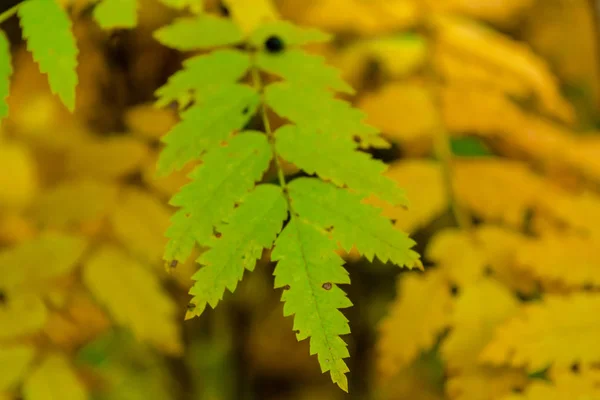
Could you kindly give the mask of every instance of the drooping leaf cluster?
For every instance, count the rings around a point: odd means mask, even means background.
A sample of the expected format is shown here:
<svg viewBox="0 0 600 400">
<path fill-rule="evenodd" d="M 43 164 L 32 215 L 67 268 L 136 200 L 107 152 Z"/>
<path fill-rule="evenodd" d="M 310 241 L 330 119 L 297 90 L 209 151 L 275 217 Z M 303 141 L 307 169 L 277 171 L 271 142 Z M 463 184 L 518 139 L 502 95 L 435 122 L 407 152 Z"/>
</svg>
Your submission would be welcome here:
<svg viewBox="0 0 600 400">
<path fill-rule="evenodd" d="M 386 166 L 359 149 L 387 145 L 376 129 L 364 123 L 365 115 L 337 96 L 336 92 L 353 93 L 352 89 L 323 58 L 306 52 L 301 45 L 329 40 L 327 34 L 279 20 L 262 23 L 246 35 L 232 20 L 209 14 L 201 14 L 192 17 L 182 17 L 155 32 L 155 38 L 166 46 L 185 51 L 211 51 L 188 58 L 167 83 L 156 91 L 158 106 L 176 102 L 182 111 L 181 120 L 163 139 L 165 145 L 158 162 L 158 172 L 164 174 L 180 169 L 192 162 L 197 164 L 190 175 L 191 181 L 172 198 L 171 204 L 178 207 L 167 233 L 166 264 L 173 266 L 186 261 L 196 246 L 207 250 L 196 260 L 202 266 L 193 277 L 192 297 L 188 318 L 201 315 L 207 305 L 215 308 L 227 289 L 234 292 L 246 269 L 252 271 L 265 250 L 273 248 L 270 259 L 275 262 L 275 288 L 283 289 L 284 315 L 294 315 L 294 328 L 299 341 L 310 337 L 310 352 L 317 355 L 323 372 L 330 371 L 333 381 L 347 391 L 345 358 L 350 356 L 340 336 L 350 333 L 348 321 L 339 310 L 352 304 L 338 285 L 351 283 L 337 249 L 348 251 L 355 247 L 371 261 L 376 255 L 381 261 L 411 268 L 418 265 L 418 256 L 411 248 L 414 242 L 381 215 L 381 210 L 362 201 L 371 194 L 395 206 L 406 206 L 405 193 L 391 180 L 383 176 Z M 283 162 L 291 163 L 309 175 L 293 179 L 285 176 Z M 278 184 L 261 182 L 270 165 L 276 169 Z M 273 113 L 288 121 L 275 127 Z M 257 119 L 261 121 L 259 131 L 248 127 Z"/>
</svg>

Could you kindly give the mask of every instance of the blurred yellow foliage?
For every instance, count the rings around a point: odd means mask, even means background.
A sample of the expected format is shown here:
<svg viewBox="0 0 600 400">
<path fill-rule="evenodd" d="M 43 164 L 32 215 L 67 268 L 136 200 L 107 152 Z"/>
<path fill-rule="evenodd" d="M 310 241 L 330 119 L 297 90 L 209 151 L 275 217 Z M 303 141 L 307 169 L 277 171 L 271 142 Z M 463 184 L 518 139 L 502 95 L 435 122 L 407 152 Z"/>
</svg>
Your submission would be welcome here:
<svg viewBox="0 0 600 400">
<path fill-rule="evenodd" d="M 597 14 L 586 0 L 371 0 L 237 0 L 211 1 L 139 0 L 137 29 L 103 32 L 89 16 L 92 0 L 59 0 L 71 10 L 79 49 L 77 104 L 72 116 L 50 91 L 46 79 L 25 49 L 15 42 L 8 117 L 0 125 L 0 283 L 0 400 L 11 399 L 21 391 L 27 400 L 66 399 L 184 398 L 226 400 L 263 386 L 277 392 L 257 395 L 261 399 L 346 399 L 324 382 L 309 355 L 308 343 L 297 344 L 272 287 L 271 270 L 260 266 L 224 304 L 225 321 L 210 313 L 190 329 L 182 322 L 198 250 L 190 261 L 164 270 L 162 259 L 171 210 L 167 200 L 189 181 L 192 164 L 167 177 L 155 177 L 161 137 L 180 120 L 174 108 L 156 108 L 151 93 L 177 69 L 183 56 L 159 46 L 150 34 L 176 17 L 203 11 L 230 15 L 246 35 L 263 22 L 281 18 L 327 30 L 336 36 L 335 42 L 309 48 L 335 66 L 357 92 L 356 105 L 366 114 L 366 121 L 380 130 L 395 147 L 372 153 L 377 157 L 393 159 L 386 174 L 405 189 L 411 206 L 401 210 L 369 198 L 401 230 L 413 233 L 425 257 L 425 273 L 400 274 L 395 284 L 396 299 L 388 305 L 391 275 L 376 268 L 354 278 L 350 297 L 362 307 L 345 315 L 352 321 L 350 396 L 388 400 L 599 400 L 600 266 L 600 138 L 597 133 L 599 92 Z M 208 343 L 196 357 L 204 362 L 201 377 L 180 357 L 197 342 Z M 107 345 L 103 340 L 116 332 L 132 332 L 136 344 Z M 442 137 L 454 153 L 443 154 L 432 145 Z M 475 150 L 458 148 L 462 142 L 482 144 Z M 284 166 L 289 176 L 299 172 L 293 164 Z M 236 394 L 215 391 L 219 384 Z M 276 128 L 282 119 L 269 114 Z M 349 261 L 363 262 L 351 252 Z M 86 353 L 86 367 L 78 361 Z"/>
</svg>

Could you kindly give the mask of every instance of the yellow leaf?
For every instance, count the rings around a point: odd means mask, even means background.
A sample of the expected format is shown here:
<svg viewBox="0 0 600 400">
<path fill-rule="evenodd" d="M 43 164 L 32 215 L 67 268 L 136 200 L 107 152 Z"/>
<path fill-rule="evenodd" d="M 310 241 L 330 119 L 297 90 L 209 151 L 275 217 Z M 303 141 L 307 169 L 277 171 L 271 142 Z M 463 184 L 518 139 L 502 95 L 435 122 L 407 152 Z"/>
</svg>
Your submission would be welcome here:
<svg viewBox="0 0 600 400">
<path fill-rule="evenodd" d="M 581 287 L 585 285 L 600 285 L 600 279 L 600 263 L 599 238 L 594 238 L 564 235 L 546 236 L 530 241 L 520 249 L 518 256 L 519 266 L 542 280 L 553 282 L 560 282 L 569 287 Z"/>
<path fill-rule="evenodd" d="M 417 22 L 419 15 L 419 7 L 413 0 L 375 0 L 367 2 L 360 0 L 326 0 L 310 1 L 306 3 L 300 3 L 294 0 L 286 0 L 282 8 L 284 15 L 308 25 L 319 27 L 327 31 L 351 31 L 364 34 L 381 34 L 395 31 L 412 26 Z M 302 4 L 301 9 L 297 6 Z"/>
<path fill-rule="evenodd" d="M 27 288 L 39 285 L 45 281 L 68 273 L 75 267 L 87 246 L 86 241 L 80 237 L 59 233 L 45 233 L 38 237 L 13 247 L 0 251 L 0 276 L 2 276 L 2 289 L 13 289 L 17 287 Z"/>
<path fill-rule="evenodd" d="M 487 258 L 485 253 L 475 240 L 475 237 L 459 229 L 448 228 L 437 232 L 430 241 L 426 250 L 426 257 L 440 266 L 444 274 L 451 283 L 463 287 L 467 287 L 472 284 L 476 283 L 483 277 L 483 273 L 487 264 Z"/>
<path fill-rule="evenodd" d="M 135 171 L 141 167 L 149 152 L 148 148 L 141 142 L 136 139 L 129 137 L 114 137 L 105 139 L 84 142 L 72 149 L 66 156 L 66 168 L 69 173 L 75 176 L 82 176 L 100 179 L 111 179 L 121 177 L 131 173 Z"/>
<path fill-rule="evenodd" d="M 600 237 L 600 196 L 588 190 L 578 193 L 570 193 L 553 187 L 542 207 L 542 211 L 544 215 L 555 220 L 554 222 L 562 226 L 571 228 L 573 233 L 583 234 L 587 234 L 593 237 Z"/>
<path fill-rule="evenodd" d="M 63 355 L 50 353 L 33 372 L 24 383 L 23 392 L 26 399 L 31 400 L 52 400 L 56 399 L 73 400 L 84 400 L 88 399 L 87 390 L 77 376 Z"/>
<path fill-rule="evenodd" d="M 107 329 L 111 326 L 109 319 L 101 308 L 91 300 L 90 296 L 80 288 L 70 289 L 68 303 L 63 306 L 61 311 L 51 313 L 44 327 L 44 332 L 52 342 L 53 344 L 69 351 L 76 349 L 88 342 Z"/>
<path fill-rule="evenodd" d="M 427 60 L 428 48 L 426 40 L 419 36 L 405 34 L 401 36 L 391 36 L 368 38 L 363 38 L 338 51 L 331 56 L 333 65 L 340 69 L 343 78 L 355 88 L 360 87 L 373 65 L 377 66 L 377 73 L 388 80 L 405 78 L 423 66 Z"/>
<path fill-rule="evenodd" d="M 527 375 L 521 370 L 508 368 L 481 366 L 467 369 L 467 370 L 449 378 L 446 385 L 446 388 L 449 398 L 454 400 L 495 400 L 504 395 L 510 394 L 514 389 L 522 389 L 527 384 Z"/>
<path fill-rule="evenodd" d="M 116 186 L 112 184 L 86 180 L 68 180 L 61 183 L 41 195 L 34 207 L 35 218 L 43 225 L 60 228 L 90 222 L 104 217 L 115 204 L 117 198 L 118 190 Z"/>
<path fill-rule="evenodd" d="M 587 0 L 549 0 L 541 2 L 535 2 L 527 20 L 523 22 L 523 38 L 542 56 L 551 62 L 554 70 L 569 85 L 576 85 L 585 87 L 591 98 L 592 105 L 597 105 L 600 79 L 598 68 L 597 40 L 597 35 L 595 31 L 595 13 L 592 8 L 592 3 Z"/>
<path fill-rule="evenodd" d="M 105 305 L 113 319 L 120 325 L 130 328 L 139 339 L 146 341 L 166 352 L 176 354 L 182 350 L 179 334 L 179 327 L 175 321 L 177 310 L 174 302 L 162 288 L 160 282 L 146 266 L 140 264 L 117 248 L 112 246 L 105 246 L 96 251 L 87 262 L 84 268 L 83 278 L 86 285 L 98 301 Z"/>
<path fill-rule="evenodd" d="M 434 345 L 438 336 L 448 324 L 452 305 L 449 285 L 442 273 L 438 269 L 421 274 L 403 274 L 399 279 L 397 292 L 398 296 L 394 302 L 387 318 L 383 320 L 380 326 L 380 338 L 377 344 L 378 352 L 378 368 L 381 373 L 388 377 L 395 375 L 404 367 L 411 363 L 421 352 L 429 349 Z"/>
<path fill-rule="evenodd" d="M 0 142 L 0 170 L 5 172 L 0 174 L 0 208 L 24 208 L 33 200 L 38 190 L 38 180 L 37 169 L 33 156 L 27 148 L 19 144 L 15 143 Z"/>
<path fill-rule="evenodd" d="M 563 158 L 567 164 L 574 167 L 585 176 L 598 180 L 600 177 L 600 159 L 598 155 L 600 151 L 600 141 L 596 132 L 591 134 L 575 138 L 573 138 L 571 145 L 563 148 L 564 153 Z"/>
<path fill-rule="evenodd" d="M 33 358 L 35 354 L 35 350 L 33 347 L 26 345 L 17 345 L 12 347 L 0 347 L 0 391 L 12 390 L 16 384 L 20 382 Z"/>
<path fill-rule="evenodd" d="M 175 112 L 168 108 L 157 108 L 150 104 L 141 104 L 133 107 L 127 110 L 124 117 L 127 128 L 132 134 L 140 137 L 154 140 L 158 139 L 168 132 L 177 122 L 177 116 Z"/>
<path fill-rule="evenodd" d="M 396 221 L 395 225 L 402 230 L 408 232 L 413 232 L 425 226 L 441 215 L 448 207 L 448 201 L 447 192 L 444 187 L 443 182 L 442 172 L 437 162 L 421 159 L 414 159 L 397 162 L 391 165 L 386 174 L 405 190 L 410 201 L 409 207 L 405 209 L 399 208 L 392 208 L 384 203 L 380 204 L 384 209 L 385 215 Z"/>
<path fill-rule="evenodd" d="M 502 400 L 596 400 L 600 400 L 600 380 L 597 373 L 593 375 L 587 374 L 576 374 L 564 373 L 553 378 L 553 382 L 539 381 L 535 381 L 527 387 L 524 393 L 520 394 L 513 394 L 502 398 Z"/>
<path fill-rule="evenodd" d="M 500 23 L 504 24 L 513 22 L 519 20 L 520 15 L 534 4 L 535 0 L 506 0 L 498 2 L 493 1 L 467 0 L 425 0 L 430 12 L 448 12 L 461 14 L 495 23 Z"/>
<path fill-rule="evenodd" d="M 538 371 L 550 365 L 561 367 L 569 366 L 575 362 L 587 363 L 596 362 L 600 359 L 600 348 L 596 345 L 600 334 L 600 323 L 597 317 L 600 313 L 600 295 L 593 293 L 579 293 L 567 296 L 546 296 L 543 302 L 526 306 L 519 314 L 502 325 L 496 332 L 493 339 L 482 352 L 479 358 L 483 361 L 498 364 L 506 364 L 517 367 L 524 366 L 531 372 Z"/>
<path fill-rule="evenodd" d="M 545 195 L 543 182 L 521 162 L 496 159 L 482 159 L 458 162 L 455 166 L 454 185 L 458 197 L 463 205 L 469 208 L 478 216 L 486 220 L 505 222 L 517 228 L 521 228 L 529 209 L 541 204 Z"/>
<path fill-rule="evenodd" d="M 0 216 L 0 243 L 14 245 L 24 241 L 32 239 L 37 234 L 33 222 L 21 215 L 11 213 L 6 215 Z"/>
<path fill-rule="evenodd" d="M 47 319 L 47 310 L 42 300 L 33 294 L 29 293 L 21 294 L 8 292 L 5 293 L 6 299 L 0 309 L 0 325 L 3 329 L 0 329 L 0 341 L 11 339 L 31 334 L 40 330 L 43 326 Z"/>
<path fill-rule="evenodd" d="M 528 242 L 527 238 L 517 232 L 501 227 L 489 225 L 483 225 L 476 230 L 477 243 L 486 255 L 487 260 L 487 264 L 494 279 L 498 281 L 517 292 L 526 295 L 533 295 L 538 289 L 538 285 L 532 274 L 519 267 L 517 259 L 523 248 Z"/>
<path fill-rule="evenodd" d="M 110 216 L 112 227 L 116 238 L 135 256 L 146 263 L 155 264 L 161 260 L 166 242 L 165 233 L 170 224 L 169 220 L 171 213 L 160 201 L 146 192 L 133 188 L 128 188 L 123 194 L 116 208 Z"/>
<path fill-rule="evenodd" d="M 413 140 L 424 137 L 431 137 L 440 124 L 437 110 L 427 87 L 417 83 L 409 83 L 401 82 L 388 84 L 378 91 L 363 97 L 357 106 L 367 113 L 367 122 L 380 130 L 387 136 L 400 142 Z"/>
<path fill-rule="evenodd" d="M 523 82 L 538 99 L 543 110 L 550 115 L 557 117 L 567 122 L 572 122 L 574 118 L 574 112 L 570 105 L 561 97 L 557 81 L 551 73 L 545 62 L 524 45 L 516 42 L 507 37 L 469 19 L 451 16 L 438 15 L 430 20 L 436 33 L 437 45 L 446 48 L 458 57 L 470 60 L 474 63 L 478 63 L 490 70 L 508 73 Z"/>
<path fill-rule="evenodd" d="M 484 280 L 475 285 L 469 286 L 463 289 L 455 303 L 452 319 L 452 330 L 442 345 L 440 351 L 448 369 L 454 372 L 459 372 L 477 364 L 479 354 L 492 338 L 496 327 L 516 313 L 518 309 L 518 302 L 505 287 L 491 280 Z"/>
<path fill-rule="evenodd" d="M 236 24 L 240 27 L 245 34 L 249 34 L 257 28 L 261 24 L 272 21 L 277 20 L 279 17 L 277 10 L 273 5 L 273 2 L 269 0 L 223 0 L 224 5 L 228 8 Z"/>
<path fill-rule="evenodd" d="M 438 46 L 433 54 L 431 59 L 432 65 L 435 70 L 445 82 L 448 82 L 451 86 L 466 89 L 474 88 L 478 90 L 489 90 L 497 92 L 501 96 L 509 95 L 521 99 L 526 98 L 530 93 L 529 87 L 520 79 L 509 71 L 494 69 L 489 69 L 486 64 L 474 62 L 469 58 L 458 57 L 451 47 L 445 46 Z M 475 115 L 476 118 L 481 118 Z"/>
<path fill-rule="evenodd" d="M 501 93 L 494 90 L 454 85 L 441 90 L 441 97 L 443 119 L 448 129 L 456 136 L 466 133 L 475 134 L 494 141 L 496 150 L 506 155 L 522 158 L 523 154 L 550 169 L 558 167 L 570 172 L 575 171 L 585 177 L 596 179 L 600 176 L 600 164 L 596 155 L 599 149 L 600 142 L 595 134 L 577 136 L 572 132 L 557 124 L 532 114 L 527 114 Z"/>
</svg>

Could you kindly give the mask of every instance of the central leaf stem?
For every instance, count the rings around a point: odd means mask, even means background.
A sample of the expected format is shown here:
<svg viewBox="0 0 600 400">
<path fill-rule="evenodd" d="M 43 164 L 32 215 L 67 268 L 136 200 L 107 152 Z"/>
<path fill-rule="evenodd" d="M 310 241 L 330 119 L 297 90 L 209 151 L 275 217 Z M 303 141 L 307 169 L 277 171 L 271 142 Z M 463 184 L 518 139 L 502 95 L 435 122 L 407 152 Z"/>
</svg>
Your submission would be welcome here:
<svg viewBox="0 0 600 400">
<path fill-rule="evenodd" d="M 275 165 L 277 170 L 277 174 L 280 185 L 284 191 L 285 196 L 291 211 L 291 207 L 290 200 L 287 193 L 287 184 L 285 178 L 284 172 L 277 154 L 275 143 L 275 139 L 274 132 L 272 131 L 265 104 L 264 93 L 264 88 L 260 74 L 260 72 L 253 62 L 253 65 L 251 69 L 252 80 L 255 87 L 259 93 L 261 98 L 260 111 L 265 131 L 267 135 L 273 153 L 273 157 L 275 161 Z"/>
</svg>

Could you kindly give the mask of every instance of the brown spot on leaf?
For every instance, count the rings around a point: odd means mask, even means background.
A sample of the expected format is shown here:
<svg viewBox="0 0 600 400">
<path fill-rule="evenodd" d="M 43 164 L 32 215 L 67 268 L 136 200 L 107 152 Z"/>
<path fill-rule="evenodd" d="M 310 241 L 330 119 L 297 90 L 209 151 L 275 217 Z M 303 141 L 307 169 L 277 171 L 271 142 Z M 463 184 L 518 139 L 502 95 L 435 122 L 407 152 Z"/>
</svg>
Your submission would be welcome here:
<svg viewBox="0 0 600 400">
<path fill-rule="evenodd" d="M 283 290 L 290 290 L 290 285 L 285 285 L 283 288 Z"/>
<path fill-rule="evenodd" d="M 172 260 L 169 264 L 170 267 L 173 268 L 177 267 L 178 263 L 178 260 Z"/>
<path fill-rule="evenodd" d="M 332 286 L 332 283 L 328 282 L 327 282 L 322 285 L 323 290 L 324 289 L 327 290 L 331 290 Z"/>
<path fill-rule="evenodd" d="M 191 303 L 188 303 L 186 307 L 188 311 L 193 311 L 196 307 L 196 305 L 190 302 Z"/>
</svg>

